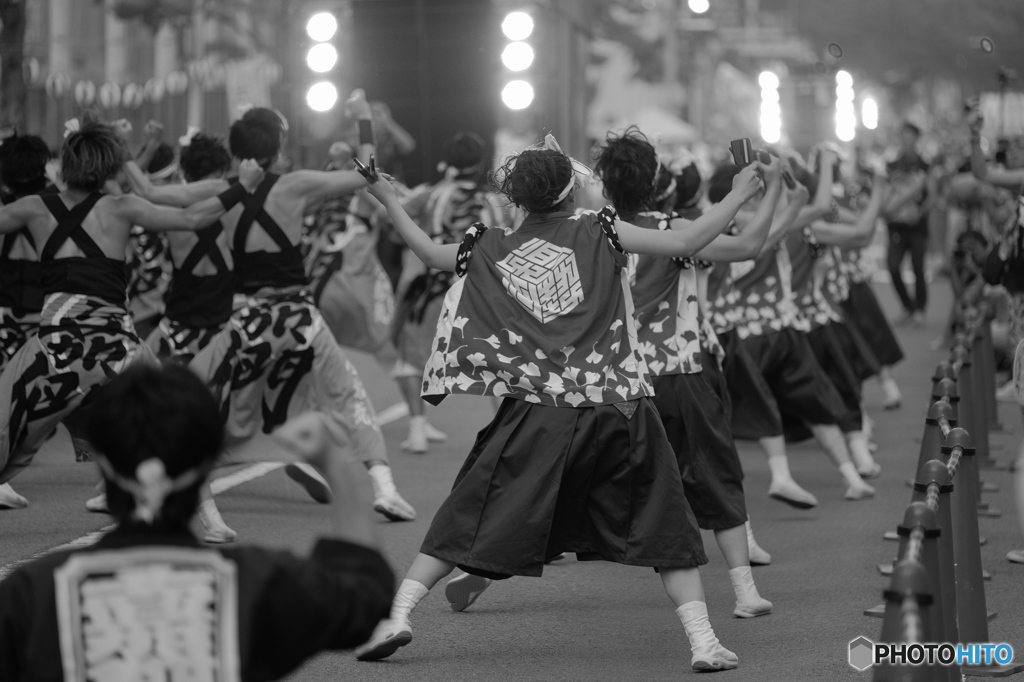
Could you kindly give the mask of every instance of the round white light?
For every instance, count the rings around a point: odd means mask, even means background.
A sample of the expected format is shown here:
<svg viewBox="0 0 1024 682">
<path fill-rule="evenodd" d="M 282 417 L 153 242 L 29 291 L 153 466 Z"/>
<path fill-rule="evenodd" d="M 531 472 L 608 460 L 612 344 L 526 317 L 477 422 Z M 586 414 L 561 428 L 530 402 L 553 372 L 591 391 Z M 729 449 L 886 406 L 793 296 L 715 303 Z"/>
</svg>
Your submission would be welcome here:
<svg viewBox="0 0 1024 682">
<path fill-rule="evenodd" d="M 709 0 L 689 0 L 688 5 L 691 11 L 697 14 L 702 14 L 708 11 L 709 7 Z"/>
<path fill-rule="evenodd" d="M 505 18 L 502 24 L 502 30 L 504 34 L 509 40 L 516 41 L 520 41 L 526 39 L 532 34 L 534 27 L 534 22 L 532 17 L 528 13 L 520 11 L 516 11 L 508 14 Z"/>
<path fill-rule="evenodd" d="M 307 33 L 312 40 L 319 42 L 329 41 L 336 33 L 338 26 L 336 17 L 329 12 L 322 12 L 312 15 L 307 23 L 306 28 Z"/>
<path fill-rule="evenodd" d="M 524 109 L 530 105 L 534 98 L 534 90 L 532 86 L 529 82 L 522 80 L 513 80 L 506 84 L 501 93 L 502 100 L 505 105 L 511 109 L 516 110 Z"/>
<path fill-rule="evenodd" d="M 513 42 L 506 46 L 502 53 L 502 61 L 506 68 L 512 71 L 522 71 L 530 67 L 534 60 L 534 50 L 530 45 L 524 42 Z"/>
<path fill-rule="evenodd" d="M 306 62 L 309 68 L 314 71 L 320 73 L 325 73 L 333 69 L 338 60 L 338 53 L 334 46 L 329 43 L 318 43 L 311 48 L 307 54 Z"/>
<path fill-rule="evenodd" d="M 771 102 L 778 103 L 780 100 L 780 96 L 778 90 L 774 89 L 762 89 L 761 94 L 762 102 Z"/>
<path fill-rule="evenodd" d="M 851 102 L 854 100 L 855 94 L 852 87 L 843 85 L 837 85 L 836 90 L 836 96 L 839 101 L 847 101 Z"/>
<path fill-rule="evenodd" d="M 878 124 L 878 106 L 875 100 L 871 98 L 866 98 L 862 104 L 862 111 L 861 113 L 862 121 L 865 127 L 872 130 L 876 129 Z"/>
<path fill-rule="evenodd" d="M 321 81 L 311 86 L 307 93 L 306 100 L 309 107 L 315 111 L 322 112 L 328 111 L 334 107 L 337 102 L 339 95 L 336 87 L 332 83 L 325 81 Z"/>
<path fill-rule="evenodd" d="M 837 127 L 836 134 L 839 139 L 844 142 L 848 142 L 852 141 L 855 137 L 855 129 L 852 127 Z"/>
<path fill-rule="evenodd" d="M 771 144 L 779 142 L 781 138 L 781 128 L 762 128 L 761 135 L 765 142 Z"/>
<path fill-rule="evenodd" d="M 836 81 L 837 85 L 848 87 L 853 87 L 853 79 L 850 73 L 844 70 L 841 70 L 836 73 Z"/>
<path fill-rule="evenodd" d="M 774 90 L 778 88 L 780 84 L 778 76 L 773 71 L 764 71 L 759 75 L 758 82 L 763 91 L 766 90 Z"/>
</svg>

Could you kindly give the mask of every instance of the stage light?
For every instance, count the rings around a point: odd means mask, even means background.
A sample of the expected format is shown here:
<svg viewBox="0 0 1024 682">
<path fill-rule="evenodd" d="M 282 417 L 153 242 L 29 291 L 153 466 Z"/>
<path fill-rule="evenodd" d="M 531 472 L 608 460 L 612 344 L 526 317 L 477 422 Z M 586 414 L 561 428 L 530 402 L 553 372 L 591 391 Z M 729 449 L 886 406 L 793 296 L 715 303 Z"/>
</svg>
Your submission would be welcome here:
<svg viewBox="0 0 1024 682">
<path fill-rule="evenodd" d="M 529 44 L 522 42 L 514 42 L 507 45 L 502 53 L 502 61 L 506 68 L 515 72 L 522 71 L 530 67 L 534 60 L 534 50 Z"/>
<path fill-rule="evenodd" d="M 337 102 L 339 96 L 337 88 L 331 83 L 327 81 L 321 81 L 310 87 L 307 93 L 306 100 L 309 107 L 315 111 L 320 112 L 325 112 L 331 110 Z"/>
<path fill-rule="evenodd" d="M 334 68 L 338 60 L 338 53 L 335 47 L 329 43 L 318 43 L 309 50 L 306 60 L 308 67 L 312 70 L 318 73 L 325 73 Z"/>
<path fill-rule="evenodd" d="M 506 84 L 501 94 L 502 100 L 505 105 L 511 109 L 516 110 L 520 110 L 529 107 L 534 98 L 534 91 L 532 86 L 529 82 L 522 80 L 513 80 Z"/>
<path fill-rule="evenodd" d="M 516 41 L 521 41 L 526 39 L 532 34 L 534 27 L 534 22 L 532 17 L 528 13 L 520 11 L 516 11 L 508 14 L 505 18 L 501 26 L 504 34 L 509 40 Z"/>
<path fill-rule="evenodd" d="M 691 11 L 697 14 L 702 14 L 708 11 L 710 6 L 709 0 L 689 0 L 688 5 Z"/>
<path fill-rule="evenodd" d="M 330 40 L 335 34 L 338 28 L 337 18 L 329 12 L 322 12 L 313 15 L 307 22 L 306 29 L 307 33 L 312 40 L 319 42 L 324 42 Z"/>
<path fill-rule="evenodd" d="M 759 75 L 758 82 L 762 90 L 777 90 L 780 84 L 778 76 L 773 71 L 764 71 Z"/>
<path fill-rule="evenodd" d="M 762 139 L 768 143 L 775 143 L 781 141 L 782 113 L 778 89 L 780 85 L 780 79 L 776 73 L 767 70 L 760 73 L 758 80 L 761 90 L 760 126 Z"/>
<path fill-rule="evenodd" d="M 853 83 L 853 79 L 850 73 L 844 70 L 839 70 L 836 74 L 835 78 L 837 85 L 842 86 L 848 87 L 852 87 Z"/>
<path fill-rule="evenodd" d="M 863 124 L 867 129 L 873 130 L 877 128 L 878 122 L 878 106 L 876 101 L 869 97 L 864 100 L 862 104 L 861 116 Z"/>
</svg>

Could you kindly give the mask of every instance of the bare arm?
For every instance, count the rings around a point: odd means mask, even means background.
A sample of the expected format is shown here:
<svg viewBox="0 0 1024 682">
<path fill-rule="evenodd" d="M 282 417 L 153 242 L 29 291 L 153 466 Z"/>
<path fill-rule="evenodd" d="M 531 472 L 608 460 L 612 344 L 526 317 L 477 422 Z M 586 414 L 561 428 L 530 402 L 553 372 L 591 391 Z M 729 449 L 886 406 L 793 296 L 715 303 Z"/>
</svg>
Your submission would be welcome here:
<svg viewBox="0 0 1024 682">
<path fill-rule="evenodd" d="M 774 176 L 766 175 L 768 182 L 765 194 L 751 219 L 743 224 L 738 235 L 721 234 L 699 252 L 697 257 L 709 260 L 723 262 L 735 262 L 755 258 L 761 250 L 770 232 L 782 186 L 777 167 Z M 778 167 L 778 161 L 774 161 L 772 165 Z"/>
<path fill-rule="evenodd" d="M 815 220 L 825 217 L 830 212 L 832 204 L 832 188 L 834 181 L 833 170 L 837 158 L 836 153 L 828 148 L 824 148 L 819 155 L 819 178 L 812 203 L 801 208 L 790 225 L 790 229 L 800 229 Z"/>
<path fill-rule="evenodd" d="M 224 180 L 214 179 L 185 184 L 174 184 L 157 186 L 152 183 L 136 162 L 130 160 L 124 164 L 124 172 L 134 193 L 152 203 L 183 208 L 217 195 L 229 187 L 229 183 Z"/>
<path fill-rule="evenodd" d="M 408 246 L 425 265 L 438 270 L 455 272 L 460 244 L 439 245 L 433 242 L 406 213 L 387 177 L 382 175 L 378 181 L 369 185 L 369 191 L 386 209 L 393 224 Z"/>
<path fill-rule="evenodd" d="M 343 170 L 337 171 L 313 171 L 303 170 L 290 173 L 286 177 L 290 187 L 310 202 L 317 201 L 335 195 L 350 193 L 367 186 L 366 180 L 356 171 Z"/>
<path fill-rule="evenodd" d="M 219 194 L 193 204 L 186 208 L 159 207 L 141 198 L 131 195 L 116 198 L 115 211 L 120 218 L 149 231 L 193 231 L 207 227 L 229 210 L 233 205 L 226 208 Z M 264 176 L 263 171 L 255 160 L 248 159 L 239 164 L 239 182 L 247 193 L 258 187 Z"/>
<path fill-rule="evenodd" d="M 917 177 L 915 177 L 913 182 L 903 187 L 898 191 L 892 193 L 885 202 L 884 210 L 884 214 L 888 216 L 892 215 L 909 203 L 916 200 L 916 198 L 927 185 L 927 177 L 922 173 Z"/>
<path fill-rule="evenodd" d="M 0 235 L 16 231 L 28 225 L 30 221 L 46 209 L 42 201 L 38 196 L 33 195 L 25 197 L 6 205 L 0 206 Z"/>
<path fill-rule="evenodd" d="M 975 112 L 969 118 L 971 137 L 971 170 L 975 177 L 984 182 L 988 182 L 997 186 L 1019 192 L 1024 188 L 1024 170 L 999 170 L 990 168 L 981 146 L 981 130 L 983 119 L 980 114 Z"/>
<path fill-rule="evenodd" d="M 886 191 L 886 183 L 883 177 L 876 176 L 869 203 L 854 224 L 842 223 L 830 223 L 822 221 L 817 221 L 811 224 L 811 228 L 819 242 L 825 244 L 857 248 L 867 246 L 871 242 L 876 229 L 881 208 Z"/>
<path fill-rule="evenodd" d="M 741 170 L 734 179 L 732 191 L 720 202 L 704 215 L 692 222 L 674 218 L 671 230 L 663 231 L 645 229 L 623 221 L 615 221 L 621 247 L 627 252 L 668 257 L 691 257 L 705 247 L 728 226 L 743 203 L 756 193 L 761 186 L 755 166 L 751 165 Z M 683 228 L 677 230 L 677 224 Z"/>
</svg>

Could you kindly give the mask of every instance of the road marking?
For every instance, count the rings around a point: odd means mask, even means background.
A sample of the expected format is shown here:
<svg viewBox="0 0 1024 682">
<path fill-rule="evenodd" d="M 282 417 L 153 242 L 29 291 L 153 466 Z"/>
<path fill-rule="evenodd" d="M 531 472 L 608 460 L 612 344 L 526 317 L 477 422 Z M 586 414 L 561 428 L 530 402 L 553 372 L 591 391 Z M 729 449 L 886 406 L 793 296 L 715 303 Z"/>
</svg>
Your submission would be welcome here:
<svg viewBox="0 0 1024 682">
<path fill-rule="evenodd" d="M 234 473 L 211 480 L 211 490 L 215 496 L 233 488 L 266 475 L 284 467 L 285 463 L 271 462 L 254 464 Z M 408 414 L 408 405 L 403 402 L 387 407 L 378 414 L 378 423 L 382 426 L 402 418 Z"/>
<path fill-rule="evenodd" d="M 49 554 L 59 551 L 86 547 L 96 543 L 102 536 L 115 527 L 115 525 L 108 525 L 96 531 L 91 532 L 81 537 L 53 548 L 42 551 L 31 557 L 14 562 L 5 566 L 0 567 L 0 581 L 5 578 L 18 567 Z"/>
<path fill-rule="evenodd" d="M 285 467 L 284 463 L 269 462 L 255 464 L 236 472 L 211 481 L 211 490 L 216 495 Z M 105 534 L 116 526 L 109 525 L 86 534 L 74 540 L 40 552 L 31 557 L 0 566 L 0 581 L 20 566 L 54 552 L 85 547 L 95 544 Z M 408 406 L 404 402 L 387 407 L 378 414 L 378 421 L 381 426 L 396 421 L 408 414 Z"/>
</svg>

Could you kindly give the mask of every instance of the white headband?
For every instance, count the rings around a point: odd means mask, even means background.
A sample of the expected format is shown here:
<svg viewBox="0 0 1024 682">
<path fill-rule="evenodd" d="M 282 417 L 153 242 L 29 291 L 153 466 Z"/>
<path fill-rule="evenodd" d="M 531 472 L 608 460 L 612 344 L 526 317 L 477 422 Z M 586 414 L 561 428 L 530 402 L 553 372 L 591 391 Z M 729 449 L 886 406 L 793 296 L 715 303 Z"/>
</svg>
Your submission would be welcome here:
<svg viewBox="0 0 1024 682">
<path fill-rule="evenodd" d="M 553 205 L 556 205 L 564 201 L 574 187 L 581 188 L 593 182 L 593 172 L 589 167 L 564 153 L 552 133 L 548 133 L 545 137 L 543 149 L 554 151 L 564 154 L 569 160 L 573 171 L 567 185 L 558 196 Z"/>
</svg>

